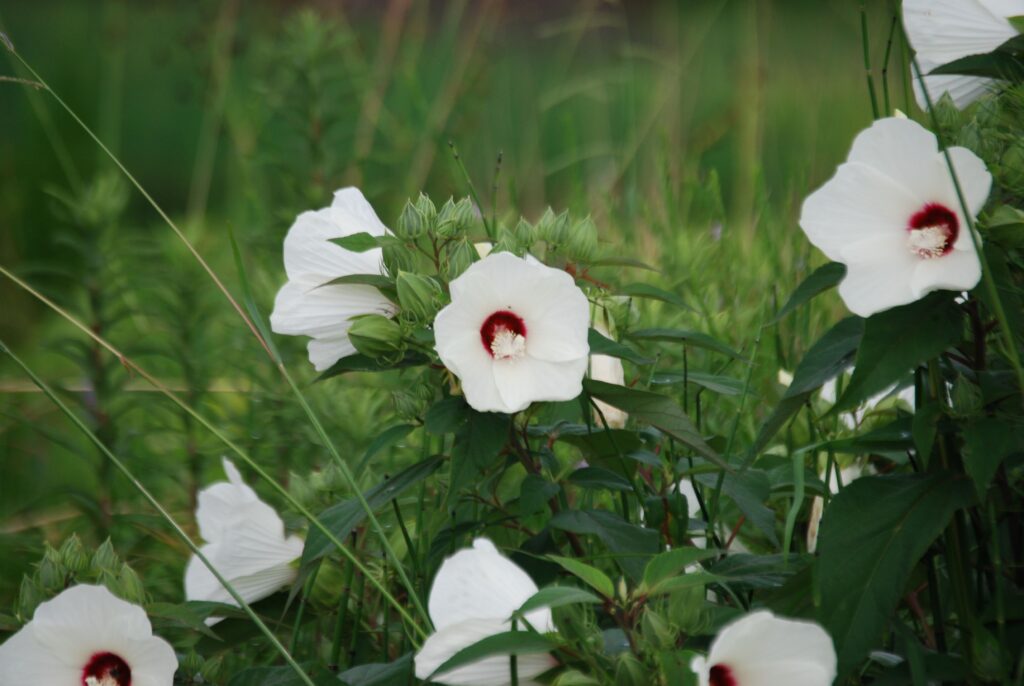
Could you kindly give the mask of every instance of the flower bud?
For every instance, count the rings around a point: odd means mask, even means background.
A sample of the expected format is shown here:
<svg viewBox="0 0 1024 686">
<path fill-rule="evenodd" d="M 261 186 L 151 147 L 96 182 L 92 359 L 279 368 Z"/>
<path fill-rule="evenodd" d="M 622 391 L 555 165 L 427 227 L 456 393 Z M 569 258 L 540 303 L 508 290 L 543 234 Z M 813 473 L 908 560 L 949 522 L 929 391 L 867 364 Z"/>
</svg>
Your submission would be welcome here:
<svg viewBox="0 0 1024 686">
<path fill-rule="evenodd" d="M 415 205 L 408 201 L 400 214 L 395 230 L 395 234 L 400 238 L 407 239 L 414 239 L 423 234 L 427 229 L 430 222 L 420 209 Z"/>
<path fill-rule="evenodd" d="M 597 228 L 589 216 L 573 226 L 569 235 L 568 247 L 571 258 L 581 261 L 586 261 L 592 258 L 596 252 L 598 243 Z"/>
<path fill-rule="evenodd" d="M 316 605 L 326 608 L 332 608 L 337 607 L 344 589 L 344 575 L 337 565 L 328 559 L 322 562 L 316 576 L 310 598 Z"/>
<path fill-rule="evenodd" d="M 93 555 L 91 563 L 91 569 L 93 574 L 98 574 L 102 571 L 116 569 L 120 564 L 120 560 L 114 549 L 109 537 L 99 547 Z"/>
<path fill-rule="evenodd" d="M 395 275 L 402 271 L 406 271 L 412 268 L 414 261 L 414 256 L 409 247 L 400 243 L 390 241 L 382 247 L 382 260 L 386 270 L 389 275 Z"/>
<path fill-rule="evenodd" d="M 423 321 L 430 321 L 436 313 L 440 304 L 442 293 L 441 287 L 434 279 L 409 272 L 400 272 L 396 281 L 398 298 L 402 310 Z"/>
<path fill-rule="evenodd" d="M 118 585 L 121 590 L 121 595 L 124 599 L 137 604 L 145 604 L 146 600 L 146 593 L 140 578 L 133 569 L 126 564 L 123 564 L 118 577 Z"/>
<path fill-rule="evenodd" d="M 416 208 L 424 220 L 428 231 L 432 230 L 436 227 L 437 212 L 436 207 L 429 197 L 421 192 L 415 204 Z"/>
<path fill-rule="evenodd" d="M 399 350 L 402 343 L 402 335 L 400 326 L 391 319 L 382 315 L 370 314 L 353 318 L 351 327 L 348 333 L 349 338 L 358 352 L 373 358 L 383 357 Z"/>
<path fill-rule="evenodd" d="M 65 541 L 60 550 L 60 559 L 63 566 L 73 573 L 80 573 L 85 571 L 89 566 L 90 561 L 89 556 L 78 537 L 73 535 Z"/>
<path fill-rule="evenodd" d="M 535 237 L 534 227 L 524 219 L 520 218 L 512 233 L 519 246 L 527 250 L 531 247 L 534 241 Z"/>
<path fill-rule="evenodd" d="M 449 246 L 446 250 L 446 259 L 443 265 L 442 264 L 444 277 L 449 281 L 453 280 L 464 272 L 477 258 L 477 252 L 474 246 L 465 240 L 461 240 Z"/>
<path fill-rule="evenodd" d="M 36 608 L 45 598 L 42 590 L 35 581 L 26 576 L 22 578 L 17 606 L 17 612 L 20 619 L 27 620 L 33 616 Z"/>
</svg>

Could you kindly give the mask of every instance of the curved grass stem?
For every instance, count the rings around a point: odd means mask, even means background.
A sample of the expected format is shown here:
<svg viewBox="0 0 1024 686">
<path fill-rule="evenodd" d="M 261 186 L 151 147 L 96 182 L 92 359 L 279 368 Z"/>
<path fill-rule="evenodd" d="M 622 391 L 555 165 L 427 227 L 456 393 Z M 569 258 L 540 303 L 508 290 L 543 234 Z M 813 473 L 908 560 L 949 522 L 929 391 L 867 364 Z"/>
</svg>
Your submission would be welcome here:
<svg viewBox="0 0 1024 686">
<path fill-rule="evenodd" d="M 300 680 L 308 686 L 314 686 L 314 683 L 285 647 L 226 579 L 221 574 L 203 553 L 200 548 L 160 503 L 117 456 L 116 456 L 54 392 L 44 381 L 0 340 L 0 353 L 6 353 L 15 363 L 58 408 L 106 457 L 156 510 L 197 558 L 202 562 L 254 623 L 294 671 Z"/>
<path fill-rule="evenodd" d="M 114 346 L 28 284 L 0 265 L 0 273 L 47 306 L 118 358 L 123 365 L 140 376 L 210 432 L 248 466 L 292 507 L 310 522 L 310 526 L 317 529 L 356 567 L 360 574 L 367 577 L 390 605 L 425 639 L 427 633 L 399 603 L 381 582 L 377 580 L 355 555 L 310 511 L 300 503 L 279 483 L 256 463 L 242 448 L 181 399 L 161 382 Z"/>
<path fill-rule="evenodd" d="M 406 573 L 380 522 L 364 497 L 349 467 L 342 458 L 311 407 L 284 365 L 281 359 L 272 349 L 254 321 L 249 317 L 212 268 L 174 222 L 117 157 L 75 112 L 48 84 L 13 47 L 10 51 L 22 65 L 42 86 L 117 167 L 146 200 L 181 241 L 228 301 L 275 365 L 299 402 L 307 417 L 341 471 L 343 477 L 363 509 L 386 554 L 391 560 L 414 605 L 425 623 L 429 624 L 429 617 L 417 593 L 416 588 Z"/>
</svg>

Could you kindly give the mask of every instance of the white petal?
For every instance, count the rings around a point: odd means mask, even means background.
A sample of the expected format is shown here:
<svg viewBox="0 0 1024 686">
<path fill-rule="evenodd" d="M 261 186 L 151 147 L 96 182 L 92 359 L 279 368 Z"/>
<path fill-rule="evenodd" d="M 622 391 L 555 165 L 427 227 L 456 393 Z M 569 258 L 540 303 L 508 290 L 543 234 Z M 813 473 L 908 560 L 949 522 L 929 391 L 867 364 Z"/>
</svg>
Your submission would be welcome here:
<svg viewBox="0 0 1024 686">
<path fill-rule="evenodd" d="M 235 469 L 233 474 L 229 473 L 230 482 L 217 482 L 199 491 L 196 517 L 201 536 L 205 541 L 212 542 L 231 536 L 236 526 L 240 523 L 256 524 L 265 530 L 276 532 L 283 538 L 284 532 L 283 523 L 273 508 L 259 499 L 255 492 L 241 480 L 240 474 Z"/>
<path fill-rule="evenodd" d="M 812 243 L 833 260 L 842 261 L 842 251 L 853 243 L 882 235 L 899 235 L 905 232 L 908 219 L 923 206 L 924 200 L 917 197 L 886 174 L 861 162 L 841 164 L 833 178 L 804 201 L 801 214 L 800 225 Z"/>
<path fill-rule="evenodd" d="M 895 117 L 877 120 L 868 128 L 856 136 L 847 161 L 863 163 L 884 174 L 910 192 L 918 206 L 912 207 L 908 213 L 895 215 L 904 222 L 918 209 L 922 200 L 926 200 L 931 189 L 927 178 L 921 179 L 921 165 L 932 161 L 938 153 L 938 143 L 934 134 L 913 120 Z M 876 204 L 875 197 L 862 195 L 861 202 Z"/>
<path fill-rule="evenodd" d="M 514 611 L 537 592 L 537 587 L 527 573 L 497 550 L 489 539 L 479 538 L 473 541 L 473 547 L 458 551 L 443 562 L 433 582 L 428 601 L 428 612 L 436 628 L 441 629 L 469 619 L 494 619 L 502 622 L 509 619 Z M 550 609 L 544 608 L 527 613 L 526 619 L 534 629 L 542 633 L 554 630 Z"/>
<path fill-rule="evenodd" d="M 358 285 L 328 285 L 318 286 L 310 282 L 289 281 L 278 292 L 270 319 L 272 331 L 279 334 L 312 336 L 314 340 L 308 346 L 309 357 L 317 371 L 324 371 L 342 357 L 352 354 L 355 350 L 347 336 L 353 317 L 372 313 L 390 315 L 393 311 L 393 305 L 373 287 Z"/>
<path fill-rule="evenodd" d="M 944 93 L 948 93 L 954 104 L 959 109 L 963 109 L 990 91 L 997 82 L 993 79 L 963 75 L 926 75 L 930 70 L 938 66 L 926 67 L 923 60 L 920 64 L 924 77 L 925 86 L 928 90 L 928 95 L 933 103 L 938 102 Z M 921 85 L 915 74 L 914 79 L 915 98 L 921 110 L 927 110 L 927 101 L 924 96 Z"/>
<path fill-rule="evenodd" d="M 302 540 L 293 536 L 286 539 L 265 531 L 257 525 L 242 524 L 234 528 L 232 535 L 221 541 L 203 546 L 201 550 L 223 577 L 236 586 L 243 578 L 261 574 L 269 570 L 285 569 L 288 573 L 271 575 L 286 578 L 283 582 L 264 591 L 262 595 L 247 595 L 235 587 L 247 602 L 261 599 L 277 590 L 294 576 L 294 570 L 289 566 L 302 555 Z M 187 568 L 185 580 L 186 596 L 191 600 L 208 600 L 221 599 L 227 603 L 230 596 L 204 564 L 193 556 Z"/>
<path fill-rule="evenodd" d="M 579 396 L 582 391 L 582 380 L 587 368 L 588 358 L 584 356 L 576 360 L 563 362 L 549 362 L 526 357 L 516 360 L 501 360 L 494 363 L 492 370 L 497 389 L 509 412 L 517 412 L 523 410 L 533 402 L 571 400 Z"/>
<path fill-rule="evenodd" d="M 467 402 L 477 411 L 505 412 L 509 411 L 497 390 L 492 371 L 494 359 L 484 347 L 479 330 L 483 322 L 469 309 L 453 303 L 445 307 L 436 317 L 434 323 L 435 347 L 441 360 L 460 380 Z"/>
<path fill-rule="evenodd" d="M 33 627 L 29 625 L 21 629 L 0 646 L 0 684 L 45 684 L 49 686 L 81 686 L 81 667 L 75 663 L 66 663 L 61 660 L 35 638 Z"/>
<path fill-rule="evenodd" d="M 977 254 L 972 250 L 954 250 L 941 257 L 923 260 L 916 266 L 910 285 L 915 299 L 919 299 L 928 293 L 937 290 L 961 291 L 974 289 L 981 277 L 981 265 Z"/>
<path fill-rule="evenodd" d="M 816 552 L 816 547 L 821 519 L 823 512 L 824 502 L 823 498 L 819 496 L 815 496 L 812 502 L 812 508 L 809 516 L 807 532 L 806 536 L 807 552 L 812 554 Z"/>
<path fill-rule="evenodd" d="M 171 686 L 177 662 L 173 649 L 163 640 L 153 635 L 150 623 L 143 609 L 118 598 L 103 586 L 79 585 L 67 589 L 55 598 L 40 605 L 27 629 L 32 631 L 36 642 L 49 654 L 51 659 L 63 665 L 76 667 L 79 685 L 82 671 L 95 653 L 110 652 L 124 659 L 132 670 L 133 682 L 145 686 Z M 53 686 L 63 686 L 58 680 Z"/>
<path fill-rule="evenodd" d="M 910 43 L 918 53 L 930 61 L 943 64 L 974 54 L 984 54 L 992 51 L 1018 34 L 1006 18 L 995 14 L 979 0 L 905 0 L 903 7 L 904 24 Z M 1002 3 L 991 7 L 1003 7 Z"/>
<path fill-rule="evenodd" d="M 710 666 L 725 665 L 732 671 L 738 683 L 744 686 L 775 686 L 783 683 L 798 686 L 830 686 L 836 675 L 836 655 L 831 638 L 819 625 L 809 622 L 778 618 L 765 610 L 746 615 L 723 628 L 711 645 L 707 661 Z"/>
<path fill-rule="evenodd" d="M 906 246 L 902 234 L 859 243 L 844 250 L 844 254 L 857 261 L 847 261 L 847 273 L 839 287 L 839 294 L 848 308 L 857 315 L 867 317 L 875 313 L 916 300 L 910 285 L 915 264 L 922 261 L 911 253 Z"/>
<path fill-rule="evenodd" d="M 333 202 L 331 207 L 333 219 L 343 233 L 338 235 L 350 235 L 363 232 L 376 236 L 383 236 L 389 233 L 387 229 L 379 219 L 372 207 L 360 190 L 355 187 L 346 187 L 335 192 Z"/>
<path fill-rule="evenodd" d="M 498 620 L 468 619 L 441 629 L 429 637 L 415 657 L 415 672 L 418 679 L 425 679 L 459 651 L 489 636 L 508 631 L 509 625 Z M 454 686 L 507 686 L 511 684 L 510 662 L 507 656 L 492 656 L 440 674 L 433 679 L 433 683 L 448 684 Z M 553 667 L 556 663 L 548 653 L 517 655 L 517 674 L 523 684 Z"/>
<path fill-rule="evenodd" d="M 972 218 L 977 216 L 983 208 L 990 194 L 992 178 L 983 161 L 971 151 L 962 147 L 951 147 L 949 151 L 954 168 Z M 948 168 L 943 160 L 943 165 L 950 195 L 951 209 L 955 210 L 960 218 L 960 233 L 955 247 L 971 246 L 971 242 L 966 223 L 963 219 L 963 212 L 948 173 Z"/>
</svg>

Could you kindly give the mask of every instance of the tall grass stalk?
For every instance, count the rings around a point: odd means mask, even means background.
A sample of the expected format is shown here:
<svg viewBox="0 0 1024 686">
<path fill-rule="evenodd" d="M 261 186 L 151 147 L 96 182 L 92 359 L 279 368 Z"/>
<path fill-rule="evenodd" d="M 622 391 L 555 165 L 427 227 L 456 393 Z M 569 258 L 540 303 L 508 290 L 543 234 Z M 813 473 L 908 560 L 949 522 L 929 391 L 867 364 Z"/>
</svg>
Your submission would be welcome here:
<svg viewBox="0 0 1024 686">
<path fill-rule="evenodd" d="M 0 352 L 8 355 L 15 363 L 65 416 L 93 443 L 172 528 L 177 535 L 215 577 L 290 666 L 302 682 L 308 686 L 314 686 L 313 682 L 285 647 L 252 609 L 202 552 L 200 548 L 160 503 L 138 479 L 133 473 L 73 411 L 60 399 L 52 389 L 0 339 Z"/>
<path fill-rule="evenodd" d="M 258 342 L 276 366 L 295 396 L 314 428 L 338 466 L 344 479 L 363 509 L 385 552 L 392 560 L 411 600 L 425 623 L 430 624 L 429 617 L 417 593 L 415 586 L 408 577 L 380 522 L 364 497 L 349 467 L 342 458 L 336 447 L 280 358 L 272 348 L 253 320 L 248 316 L 218 276 L 180 229 L 116 156 L 74 111 L 47 83 L 18 52 L 13 50 L 13 45 L 7 43 L 15 57 L 87 134 L 128 179 L 184 244 L 245 323 Z"/>
<path fill-rule="evenodd" d="M 385 586 L 370 575 L 370 571 L 360 561 L 317 517 L 290 494 L 280 483 L 264 470 L 236 443 L 229 438 L 201 414 L 182 400 L 155 377 L 114 346 L 4 267 L 0 266 L 0 275 L 5 276 L 113 354 L 126 367 L 140 376 L 210 432 L 249 467 L 292 507 L 309 521 L 310 525 L 320 531 L 359 571 L 362 576 L 369 576 L 376 589 L 424 639 L 427 633 L 398 602 Z"/>
</svg>

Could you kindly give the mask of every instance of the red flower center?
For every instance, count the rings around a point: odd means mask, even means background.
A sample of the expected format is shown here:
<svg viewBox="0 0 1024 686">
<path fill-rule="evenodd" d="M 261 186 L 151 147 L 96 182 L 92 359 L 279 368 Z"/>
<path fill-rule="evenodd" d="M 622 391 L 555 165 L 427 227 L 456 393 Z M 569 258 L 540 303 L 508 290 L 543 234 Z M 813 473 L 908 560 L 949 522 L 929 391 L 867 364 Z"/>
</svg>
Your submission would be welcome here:
<svg viewBox="0 0 1024 686">
<path fill-rule="evenodd" d="M 130 667 L 120 656 L 107 652 L 94 654 L 82 672 L 82 686 L 131 686 L 132 681 Z"/>
<path fill-rule="evenodd" d="M 738 683 L 731 670 L 728 666 L 721 664 L 717 664 L 711 667 L 709 682 L 710 686 L 738 686 Z"/>
<path fill-rule="evenodd" d="M 908 226 L 908 246 L 912 252 L 925 259 L 944 256 L 953 249 L 959 233 L 959 221 L 957 215 L 944 205 L 936 203 L 928 203 L 911 217 Z"/>
<path fill-rule="evenodd" d="M 480 329 L 481 342 L 489 354 L 496 359 L 515 359 L 525 354 L 525 342 L 527 331 L 525 323 L 521 317 L 508 310 L 501 310 L 493 313 L 485 320 Z"/>
</svg>

